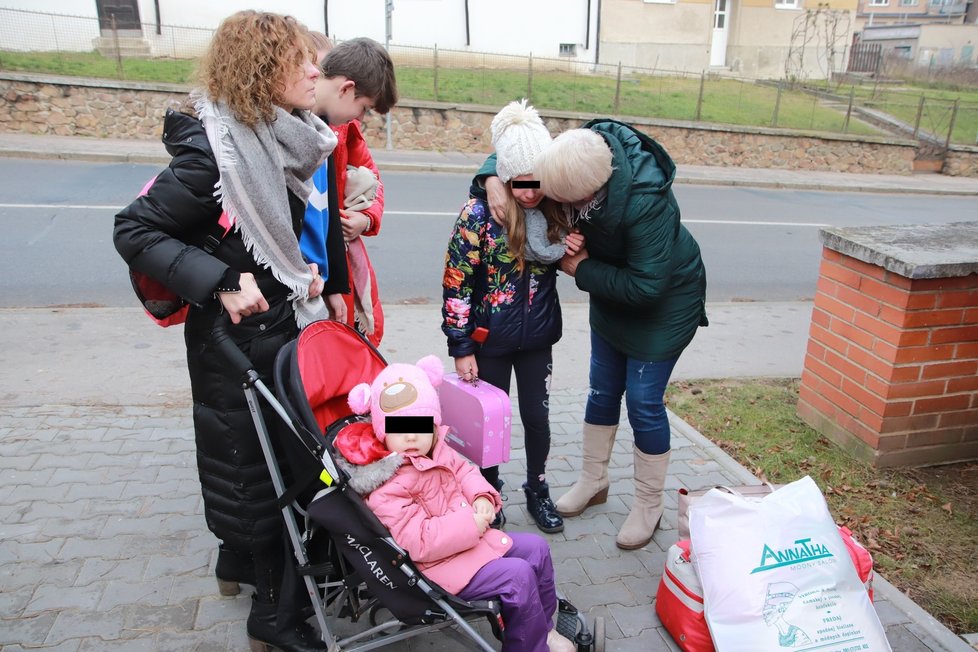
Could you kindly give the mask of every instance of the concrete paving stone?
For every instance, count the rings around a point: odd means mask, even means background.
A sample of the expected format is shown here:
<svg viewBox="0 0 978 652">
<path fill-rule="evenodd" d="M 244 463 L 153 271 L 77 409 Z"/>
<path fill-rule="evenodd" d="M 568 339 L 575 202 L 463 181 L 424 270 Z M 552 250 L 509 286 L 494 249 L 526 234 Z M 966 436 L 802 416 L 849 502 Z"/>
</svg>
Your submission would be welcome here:
<svg viewBox="0 0 978 652">
<path fill-rule="evenodd" d="M 886 637 L 892 649 L 899 652 L 933 652 L 944 649 L 943 647 L 932 647 L 927 645 L 923 642 L 911 630 L 912 625 L 892 625 L 885 628 Z"/>
<path fill-rule="evenodd" d="M 175 631 L 180 632 L 192 630 L 197 608 L 197 600 L 189 600 L 182 603 L 159 606 L 151 606 L 142 604 L 130 605 L 125 608 L 123 625 L 128 632 L 153 633 L 160 633 L 166 631 Z"/>
<path fill-rule="evenodd" d="M 104 582 L 112 580 L 129 580 L 135 578 L 143 578 L 146 565 L 146 559 L 138 558 L 119 560 L 110 560 L 94 558 L 83 559 L 82 566 L 75 579 L 75 586 L 83 586 L 95 582 Z"/>
<path fill-rule="evenodd" d="M 644 631 L 656 628 L 659 625 L 650 604 L 630 605 L 611 604 L 609 608 L 624 638 L 631 638 L 639 635 Z"/>
<path fill-rule="evenodd" d="M 132 535 L 123 538 L 128 549 L 128 554 L 121 558 L 129 558 L 133 556 L 145 557 L 152 554 L 160 554 L 181 555 L 188 536 L 187 531 L 164 530 L 157 531 L 164 533 L 157 536 Z M 198 526 L 188 531 L 195 532 L 203 528 L 203 519 Z"/>
<path fill-rule="evenodd" d="M 60 552 L 60 559 L 83 559 L 92 558 L 97 559 L 120 560 L 132 558 L 134 554 L 131 544 L 126 537 L 115 537 L 103 539 L 70 539 L 63 543 L 63 548 Z"/>
<path fill-rule="evenodd" d="M 35 470 L 39 470 L 47 468 L 60 469 L 64 468 L 71 469 L 77 469 L 96 468 L 99 466 L 92 463 L 92 454 L 68 455 L 57 455 L 51 454 L 51 449 L 50 445 L 44 446 L 42 442 L 34 442 L 42 453 L 47 453 L 47 455 L 42 455 L 35 466 Z"/>
<path fill-rule="evenodd" d="M 877 599 L 874 605 L 877 614 L 882 625 L 887 628 L 892 625 L 905 624 L 912 621 L 907 614 L 893 605 L 890 601 L 882 600 Z"/>
<path fill-rule="evenodd" d="M 611 531 L 613 514 L 609 512 L 605 513 L 600 513 L 588 514 L 586 518 L 582 516 L 564 519 L 564 537 L 569 540 L 578 539 L 584 537 L 608 537 L 607 533 Z"/>
<path fill-rule="evenodd" d="M 3 460 L 3 469 L 4 477 L 8 471 L 26 471 L 32 469 L 40 455 L 39 453 L 26 454 L 22 455 L 13 450 L 6 450 L 4 446 L 0 446 L 0 454 Z"/>
<path fill-rule="evenodd" d="M 225 652 L 229 650 L 246 649 L 247 641 L 238 641 L 236 646 L 231 646 L 229 638 L 229 630 L 233 627 L 228 623 L 219 623 L 205 630 L 169 631 L 160 632 L 156 637 L 156 652 L 185 652 L 190 649 L 196 652 Z"/>
<path fill-rule="evenodd" d="M 44 458 L 39 455 L 31 469 L 27 470 L 11 470 L 6 472 L 2 475 L 4 484 L 10 487 L 13 492 L 22 492 L 37 485 L 42 485 L 38 488 L 45 488 L 49 486 L 52 478 L 57 470 L 53 467 L 43 468 L 37 468 L 37 464 Z M 10 498 L 14 502 L 23 502 L 19 494 Z"/>
<path fill-rule="evenodd" d="M 4 525 L 0 525 L 0 538 L 15 538 L 19 540 L 36 540 L 40 538 L 45 538 L 39 536 L 43 529 L 44 525 L 43 521 L 36 521 L 28 523 L 15 523 L 25 511 L 28 506 L 22 506 L 18 508 L 14 507 L 0 509 L 0 521 L 4 521 Z"/>
<path fill-rule="evenodd" d="M 105 583 L 105 590 L 98 605 L 99 611 L 108 611 L 120 606 L 134 604 L 158 606 L 166 605 L 175 579 L 171 577 L 159 577 L 144 581 L 120 580 L 110 580 Z"/>
<path fill-rule="evenodd" d="M 144 453 L 139 456 L 136 465 L 142 468 L 153 468 L 177 466 L 185 466 L 196 465 L 196 460 L 195 453 L 191 451 L 186 451 L 175 453 Z"/>
<path fill-rule="evenodd" d="M 602 553 L 597 543 L 597 537 L 588 535 L 573 539 L 566 539 L 561 542 L 559 546 L 551 546 L 551 553 L 554 563 L 564 563 L 562 562 L 569 559 L 576 560 L 582 560 L 583 564 L 587 560 L 595 558 Z"/>
<path fill-rule="evenodd" d="M 91 502 L 87 499 L 81 499 L 68 502 L 55 503 L 37 500 L 22 504 L 18 510 L 20 523 L 27 524 L 40 520 L 76 517 L 87 512 Z"/>
<path fill-rule="evenodd" d="M 643 631 L 638 635 L 627 639 L 614 641 L 612 646 L 610 641 L 607 649 L 616 652 L 678 652 L 678 648 L 664 638 L 657 629 L 654 628 Z"/>
<path fill-rule="evenodd" d="M 206 575 L 184 575 L 174 578 L 174 583 L 168 599 L 168 605 L 180 604 L 190 600 L 198 600 L 202 598 L 214 598 L 219 597 L 219 593 L 215 578 L 212 571 L 209 567 Z M 250 595 L 251 591 L 250 587 L 241 586 L 241 594 Z"/>
<path fill-rule="evenodd" d="M 122 535 L 139 534 L 146 532 L 170 532 L 174 530 L 164 529 L 164 523 L 168 516 L 163 514 L 154 514 L 131 519 L 117 516 L 108 517 L 101 534 L 106 538 L 116 538 Z"/>
<path fill-rule="evenodd" d="M 21 616 L 24 610 L 32 597 L 34 588 L 33 584 L 18 586 L 9 585 L 0 577 L 0 613 L 5 618 L 15 618 Z"/>
<path fill-rule="evenodd" d="M 34 646 L 42 644 L 55 620 L 57 613 L 45 613 L 9 619 L 7 618 L 0 619 L 0 645 L 8 646 L 12 644 Z"/>
<path fill-rule="evenodd" d="M 6 566 L 10 567 L 10 575 L 3 579 L 4 591 L 8 588 L 22 587 L 26 588 L 40 584 L 71 585 L 75 583 L 83 565 L 83 560 L 53 560 L 45 562 L 31 562 L 12 564 L 6 564 L 4 568 L 4 576 L 8 572 Z"/>
<path fill-rule="evenodd" d="M 124 606 L 107 611 L 91 611 L 71 609 L 60 611 L 45 640 L 44 644 L 59 644 L 71 639 L 80 639 L 88 637 L 100 637 L 107 640 L 118 639 L 122 634 L 125 612 Z"/>
<path fill-rule="evenodd" d="M 156 650 L 156 634 L 145 634 L 135 638 L 116 640 L 106 640 L 99 637 L 91 637 L 82 639 L 78 648 L 78 652 L 103 652 L 107 650 L 118 650 L 122 652 L 152 652 Z"/>
<path fill-rule="evenodd" d="M 163 532 L 178 532 L 193 531 L 206 528 L 206 522 L 202 513 L 197 513 L 193 514 L 175 514 L 164 517 L 163 522 Z"/>
<path fill-rule="evenodd" d="M 71 557 L 63 556 L 66 541 L 62 539 L 55 539 L 43 541 L 22 541 L 7 539 L 1 539 L 0 544 L 0 559 L 4 560 L 4 565 L 14 562 L 35 562 L 44 563 L 57 559 L 66 559 Z"/>
<path fill-rule="evenodd" d="M 81 644 L 81 640 L 75 639 L 63 643 L 59 645 L 51 646 L 43 646 L 44 652 L 77 652 Z M 34 651 L 40 648 L 35 646 L 27 647 L 20 645 L 9 645 L 2 648 L 2 652 L 23 652 Z"/>
<path fill-rule="evenodd" d="M 90 501 L 86 510 L 89 515 L 118 516 L 134 518 L 138 515 L 142 506 L 140 501 L 124 499 L 125 500 L 105 501 Z"/>
<path fill-rule="evenodd" d="M 239 622 L 243 625 L 246 620 L 251 608 L 251 597 L 244 592 L 234 597 L 222 597 L 204 598 L 199 601 L 194 623 L 194 630 L 205 630 L 219 623 L 226 622 Z"/>
<path fill-rule="evenodd" d="M 198 471 L 195 463 L 184 467 L 166 467 L 158 469 L 158 481 L 163 482 L 175 481 L 182 484 L 189 483 L 195 483 L 199 481 Z M 199 483 L 197 487 L 199 491 Z"/>
<path fill-rule="evenodd" d="M 61 440 L 72 443 L 79 446 L 83 446 L 87 443 L 92 442 L 103 442 L 108 439 L 106 435 L 109 428 L 103 427 L 91 427 L 86 418 L 82 417 L 69 419 L 67 423 L 63 423 L 55 426 L 47 424 L 48 418 L 40 425 L 40 429 L 50 429 L 56 431 L 56 436 Z"/>
<path fill-rule="evenodd" d="M 45 534 L 49 536 L 61 537 L 67 539 L 79 537 L 98 538 L 105 529 L 111 517 L 100 515 L 82 519 L 63 518 L 59 519 L 49 519 L 45 525 Z"/>
<path fill-rule="evenodd" d="M 130 455 L 153 453 L 190 455 L 193 462 L 196 449 L 193 439 L 180 439 L 165 435 L 171 434 L 158 429 L 157 439 L 135 440 L 119 440 L 122 453 Z"/>
<path fill-rule="evenodd" d="M 636 576 L 642 576 L 646 575 L 646 570 L 639 560 L 630 554 L 611 559 L 591 559 L 587 561 L 585 568 L 586 573 L 593 584 L 604 584 L 611 581 Z"/>
<path fill-rule="evenodd" d="M 634 604 L 634 597 L 623 582 L 619 580 L 598 584 L 589 584 L 572 588 L 566 584 L 565 594 L 574 596 L 573 603 L 579 610 L 587 611 L 599 605 L 626 604 Z"/>
<path fill-rule="evenodd" d="M 102 597 L 106 584 L 99 582 L 83 586 L 71 586 L 47 584 L 38 585 L 30 601 L 24 611 L 25 617 L 45 612 L 66 609 L 76 609 L 88 611 L 94 610 Z"/>
<path fill-rule="evenodd" d="M 209 559 L 197 555 L 193 556 L 153 555 L 146 560 L 145 579 L 163 576 L 182 576 L 186 574 L 193 574 L 198 575 L 207 571 L 209 564 Z"/>
<path fill-rule="evenodd" d="M 584 585 L 588 578 L 580 559 L 575 558 L 573 559 L 564 559 L 560 561 L 554 560 L 554 569 L 558 584 L 565 583 L 569 584 Z"/>
<path fill-rule="evenodd" d="M 181 490 L 173 492 L 163 492 L 157 496 L 143 496 L 135 495 L 130 498 L 140 506 L 138 512 L 140 517 L 163 514 L 194 514 L 196 507 L 199 502 L 197 494 L 182 495 Z M 168 496 L 163 498 L 158 496 Z"/>
<path fill-rule="evenodd" d="M 626 586 L 635 596 L 637 605 L 646 605 L 650 607 L 653 603 L 658 589 L 660 575 L 651 575 L 646 572 L 630 577 L 623 577 L 622 580 Z"/>
</svg>

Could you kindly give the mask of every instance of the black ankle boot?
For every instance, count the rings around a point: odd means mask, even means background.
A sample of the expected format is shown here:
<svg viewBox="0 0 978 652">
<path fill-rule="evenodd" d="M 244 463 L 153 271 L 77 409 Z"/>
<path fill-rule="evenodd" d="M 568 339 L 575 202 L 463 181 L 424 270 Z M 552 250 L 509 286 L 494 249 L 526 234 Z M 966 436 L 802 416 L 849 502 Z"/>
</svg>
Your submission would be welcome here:
<svg viewBox="0 0 978 652">
<path fill-rule="evenodd" d="M 224 596 L 232 596 L 240 593 L 240 583 L 255 586 L 254 562 L 250 551 L 237 550 L 228 547 L 222 543 L 219 548 L 215 571 L 220 594 Z"/>
<path fill-rule="evenodd" d="M 562 518 L 557 512 L 556 507 L 549 495 L 549 485 L 543 481 L 538 487 L 531 487 L 527 482 L 523 486 L 527 503 L 527 509 L 538 528 L 545 533 L 557 533 L 565 530 Z"/>
<path fill-rule="evenodd" d="M 247 620 L 247 631 L 251 652 L 270 652 L 270 650 L 279 650 L 283 652 L 320 652 L 328 649 L 325 643 L 321 640 L 314 627 L 307 623 L 301 622 L 280 631 L 277 625 L 277 605 L 272 603 L 263 603 L 253 600 L 251 611 Z"/>
</svg>

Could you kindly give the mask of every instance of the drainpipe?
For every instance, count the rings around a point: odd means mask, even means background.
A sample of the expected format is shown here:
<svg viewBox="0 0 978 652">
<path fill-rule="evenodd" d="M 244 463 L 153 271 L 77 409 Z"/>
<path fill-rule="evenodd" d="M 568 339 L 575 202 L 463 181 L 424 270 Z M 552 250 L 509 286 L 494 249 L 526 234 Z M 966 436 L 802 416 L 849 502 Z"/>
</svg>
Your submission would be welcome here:
<svg viewBox="0 0 978 652">
<path fill-rule="evenodd" d="M 590 41 L 590 24 L 591 4 L 591 0 L 587 0 L 585 22 L 586 26 L 585 45 L 585 49 L 588 50 L 590 49 L 589 43 Z"/>
<path fill-rule="evenodd" d="M 471 46 L 470 37 L 470 25 L 469 4 L 468 0 L 465 0 L 464 5 L 464 15 L 466 46 Z"/>
<path fill-rule="evenodd" d="M 328 12 L 328 0 L 323 0 L 323 7 L 324 29 L 324 33 L 328 38 L 330 35 L 329 29 Z"/>
<path fill-rule="evenodd" d="M 601 0 L 597 0 L 597 12 L 595 24 L 596 25 L 595 34 L 595 58 L 594 63 L 599 64 L 601 24 Z"/>
<path fill-rule="evenodd" d="M 160 7 L 159 0 L 154 0 L 154 5 L 156 21 L 156 35 L 162 35 L 161 24 L 161 12 Z"/>
</svg>

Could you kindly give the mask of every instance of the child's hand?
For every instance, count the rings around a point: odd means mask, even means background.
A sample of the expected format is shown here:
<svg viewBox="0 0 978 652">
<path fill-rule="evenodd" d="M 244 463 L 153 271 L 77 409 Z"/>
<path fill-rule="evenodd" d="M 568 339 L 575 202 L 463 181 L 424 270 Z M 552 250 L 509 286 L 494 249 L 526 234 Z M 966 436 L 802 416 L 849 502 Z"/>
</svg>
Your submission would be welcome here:
<svg viewBox="0 0 978 652">
<path fill-rule="evenodd" d="M 484 534 L 489 527 L 490 523 L 492 522 L 493 516 L 488 516 L 482 513 L 474 512 L 473 516 L 480 535 Z"/>
<path fill-rule="evenodd" d="M 572 256 L 578 253 L 583 248 L 585 241 L 583 234 L 576 232 L 570 233 L 565 237 L 565 245 L 568 253 Z"/>
<path fill-rule="evenodd" d="M 476 513 L 487 515 L 494 519 L 495 516 L 495 509 L 491 500 L 483 496 L 481 496 L 474 501 L 473 506 Z"/>
</svg>

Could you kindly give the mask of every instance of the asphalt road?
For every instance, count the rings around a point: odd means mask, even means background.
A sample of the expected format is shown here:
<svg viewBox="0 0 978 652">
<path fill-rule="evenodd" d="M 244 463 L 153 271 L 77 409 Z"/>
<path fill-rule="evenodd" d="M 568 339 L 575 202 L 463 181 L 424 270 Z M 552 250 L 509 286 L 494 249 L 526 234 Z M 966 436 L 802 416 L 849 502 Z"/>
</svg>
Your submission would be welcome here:
<svg viewBox="0 0 978 652">
<path fill-rule="evenodd" d="M 2 159 L 0 165 L 0 272 L 0 308 L 66 305 L 130 307 L 135 304 L 124 265 L 114 250 L 111 239 L 113 217 L 160 168 L 154 165 Z M 974 214 L 974 197 L 898 195 L 678 185 L 676 189 L 684 222 L 700 243 L 708 272 L 708 302 L 810 300 L 814 295 L 821 250 L 818 232 L 822 226 L 942 223 L 967 219 Z M 382 235 L 367 241 L 386 303 L 438 303 L 446 242 L 453 223 L 468 194 L 468 174 L 388 172 L 384 175 L 387 203 Z M 585 301 L 569 277 L 560 277 L 563 302 Z"/>
</svg>

